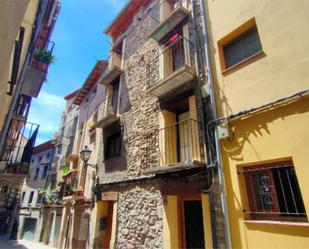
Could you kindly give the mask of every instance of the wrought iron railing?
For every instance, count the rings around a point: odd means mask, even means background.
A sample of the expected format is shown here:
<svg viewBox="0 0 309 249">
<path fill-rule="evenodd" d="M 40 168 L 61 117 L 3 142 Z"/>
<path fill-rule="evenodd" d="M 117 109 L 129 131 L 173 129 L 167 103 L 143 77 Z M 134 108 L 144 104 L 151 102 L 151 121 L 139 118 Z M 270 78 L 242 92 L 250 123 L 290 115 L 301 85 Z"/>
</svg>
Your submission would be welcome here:
<svg viewBox="0 0 309 249">
<path fill-rule="evenodd" d="M 194 119 L 188 119 L 167 126 L 163 128 L 159 129 L 159 145 L 160 165 L 167 165 L 174 164 L 182 162 L 197 161 L 201 160 L 200 142 L 199 135 L 199 128 L 198 121 Z"/>
<path fill-rule="evenodd" d="M 39 127 L 39 125 L 34 123 L 28 122 L 22 119 L 13 118 L 10 125 L 1 159 L 2 163 L 5 163 L 6 165 L 3 171 L 6 173 L 27 174 L 30 161 L 32 155 L 32 151 L 34 146 Z"/>
<path fill-rule="evenodd" d="M 251 219 L 283 220 L 300 221 L 307 221 L 306 213 L 294 168 L 291 162 L 274 164 L 262 166 L 263 167 L 244 167 L 241 171 L 244 175 L 249 206 L 249 210 L 245 210 L 245 213 L 249 215 Z"/>
<path fill-rule="evenodd" d="M 98 119 L 93 122 L 101 122 L 111 116 L 114 116 L 118 114 L 118 109 L 120 105 L 120 100 L 119 96 L 113 96 L 115 95 L 107 97 L 106 97 L 104 101 L 102 102 L 97 111 L 98 111 L 97 118 Z"/>
<path fill-rule="evenodd" d="M 180 69 L 185 66 L 191 66 L 193 63 L 191 54 L 194 48 L 192 42 L 187 39 L 176 32 L 175 34 L 170 36 L 165 42 L 162 46 L 162 49 L 158 55 L 154 57 L 151 63 L 148 64 L 148 88 L 158 83 L 160 80 L 168 77 Z M 159 75 L 159 78 L 154 77 L 152 76 Z"/>
</svg>

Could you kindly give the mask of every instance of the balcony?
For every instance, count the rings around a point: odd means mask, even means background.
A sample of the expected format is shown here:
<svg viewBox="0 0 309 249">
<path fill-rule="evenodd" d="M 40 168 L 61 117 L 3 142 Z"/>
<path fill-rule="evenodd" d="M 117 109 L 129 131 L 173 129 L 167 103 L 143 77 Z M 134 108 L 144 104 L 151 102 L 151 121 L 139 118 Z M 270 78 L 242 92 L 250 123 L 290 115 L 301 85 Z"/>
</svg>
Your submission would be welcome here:
<svg viewBox="0 0 309 249">
<path fill-rule="evenodd" d="M 121 62 L 122 62 L 121 53 L 118 53 L 114 51 L 111 51 L 110 57 L 109 60 L 109 64 L 105 71 L 103 73 L 100 80 L 98 81 L 102 84 L 107 85 L 114 81 L 118 76 L 120 76 L 123 71 L 122 69 Z"/>
<path fill-rule="evenodd" d="M 63 196 L 63 200 L 64 202 L 68 202 L 78 200 L 84 199 L 84 192 L 83 188 L 73 188 L 71 183 L 65 183 L 64 185 Z"/>
<path fill-rule="evenodd" d="M 160 3 L 159 7 L 160 17 L 160 22 L 158 26 L 156 28 L 149 36 L 155 40 L 159 41 L 162 39 L 169 33 L 188 16 L 190 15 L 190 5 L 188 0 L 164 0 Z"/>
<path fill-rule="evenodd" d="M 180 122 L 165 126 L 164 128 L 159 129 L 158 133 L 159 145 L 159 165 L 153 165 L 147 170 L 143 172 L 146 174 L 159 174 L 169 172 L 185 170 L 202 167 L 205 164 L 201 157 L 201 145 L 199 137 L 199 128 L 198 121 L 194 119 L 187 119 Z M 154 143 L 150 143 L 153 145 Z"/>
<path fill-rule="evenodd" d="M 158 61 L 159 65 L 159 69 L 158 68 L 158 64 L 156 63 L 151 64 L 149 70 L 150 75 L 155 75 L 154 71 L 159 70 L 159 79 L 152 81 L 150 76 L 147 88 L 148 92 L 158 97 L 162 97 L 168 94 L 173 91 L 175 91 L 189 83 L 196 77 L 196 73 L 193 66 L 194 62 L 191 60 L 190 51 L 193 50 L 193 46 L 190 41 L 185 38 L 175 34 L 169 39 L 158 56 L 159 57 L 153 61 Z"/>
<path fill-rule="evenodd" d="M 28 174 L 28 170 L 33 149 L 38 131 L 39 125 L 33 123 L 27 122 L 23 119 L 13 118 L 10 125 L 9 131 L 7 135 L 6 141 L 2 155 L 0 164 L 0 168 L 1 172 L 0 175 L 1 180 L 10 181 L 16 179 L 22 179 Z"/>
<path fill-rule="evenodd" d="M 119 110 L 118 110 L 120 99 L 118 99 L 118 96 L 109 96 L 111 97 L 107 97 L 99 107 L 98 110 L 97 119 L 94 124 L 94 127 L 99 128 L 104 128 L 113 123 L 119 120 L 120 118 Z"/>
<path fill-rule="evenodd" d="M 33 97 L 37 97 L 40 91 L 43 82 L 45 81 L 48 69 L 49 64 L 50 64 L 54 61 L 54 57 L 52 54 L 54 44 L 53 42 L 49 42 L 46 49 L 44 48 L 37 48 L 32 59 L 30 64 L 28 64 L 26 70 L 21 91 L 22 94 Z"/>
</svg>

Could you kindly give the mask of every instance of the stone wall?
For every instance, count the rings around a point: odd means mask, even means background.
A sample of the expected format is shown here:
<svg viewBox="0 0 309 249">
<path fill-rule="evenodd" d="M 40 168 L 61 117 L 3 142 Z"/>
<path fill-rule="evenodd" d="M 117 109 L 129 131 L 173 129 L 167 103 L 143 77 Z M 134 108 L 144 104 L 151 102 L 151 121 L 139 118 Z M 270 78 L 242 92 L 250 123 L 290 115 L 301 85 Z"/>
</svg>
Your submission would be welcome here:
<svg viewBox="0 0 309 249">
<path fill-rule="evenodd" d="M 162 200 L 160 191 L 153 187 L 134 186 L 119 193 L 118 216 L 118 221 L 117 248 L 122 249 L 147 248 L 163 248 L 162 233 L 163 228 L 162 225 Z"/>
<path fill-rule="evenodd" d="M 159 118 L 159 106 L 157 97 L 147 93 L 147 85 L 149 81 L 157 81 L 159 74 L 157 73 L 149 74 L 149 64 L 158 63 L 158 58 L 159 46 L 155 41 L 148 37 L 150 28 L 153 24 L 152 19 L 149 15 L 149 12 L 154 3 L 153 3 L 141 9 L 134 19 L 130 27 L 125 33 L 124 54 L 124 72 L 121 78 L 121 104 L 120 108 L 121 116 L 121 124 L 125 151 L 125 155 L 127 162 L 127 171 L 109 174 L 105 174 L 103 160 L 103 155 L 104 147 L 100 148 L 98 160 L 99 168 L 99 175 L 100 183 L 113 180 L 120 180 L 134 177 L 142 175 L 143 170 L 153 164 L 158 163 L 158 143 L 155 138 L 159 125 L 158 116 Z M 100 144 L 103 144 L 103 134 L 100 135 Z M 138 17 L 142 17 L 138 21 Z M 153 145 L 150 148 L 149 144 Z"/>
<path fill-rule="evenodd" d="M 150 12 L 156 8 L 155 1 L 148 6 L 141 8 L 128 29 L 118 40 L 125 36 L 124 51 L 124 72 L 121 79 L 121 116 L 120 120 L 122 128 L 123 139 L 127 164 L 127 170 L 111 174 L 105 174 L 104 170 L 103 155 L 104 148 L 101 146 L 98 159 L 99 169 L 99 183 L 104 183 L 135 178 L 143 175 L 143 171 L 152 166 L 157 166 L 159 162 L 159 145 L 158 136 L 160 104 L 158 98 L 146 92 L 148 85 L 158 80 L 159 70 L 150 70 L 154 68 L 159 68 L 158 63 L 159 44 L 148 37 L 156 23 L 154 18 L 158 18 L 158 8 L 150 17 Z M 133 185 L 116 189 L 119 193 L 117 235 L 117 248 L 162 248 L 162 198 L 159 189 L 153 184 Z M 219 235 L 215 242 L 218 248 L 225 248 L 224 243 L 223 222 L 220 201 L 219 189 L 215 187 L 215 192 L 211 195 L 213 215 L 215 213 L 213 231 L 215 237 Z M 201 61 L 205 60 L 203 51 L 203 37 L 201 33 L 201 22 L 198 1 L 195 1 L 196 5 L 195 13 L 197 17 L 197 24 L 196 36 L 199 43 L 198 54 L 202 57 Z M 199 121 L 206 117 L 201 113 L 203 102 L 200 94 L 200 84 L 195 84 L 194 91 L 196 95 L 198 116 Z M 190 40 L 194 46 L 193 19 L 189 18 Z M 101 130 L 100 144 L 103 145 L 103 135 Z M 195 58 L 193 52 L 190 59 L 195 63 Z M 200 133 L 201 142 L 203 132 L 201 128 Z"/>
</svg>

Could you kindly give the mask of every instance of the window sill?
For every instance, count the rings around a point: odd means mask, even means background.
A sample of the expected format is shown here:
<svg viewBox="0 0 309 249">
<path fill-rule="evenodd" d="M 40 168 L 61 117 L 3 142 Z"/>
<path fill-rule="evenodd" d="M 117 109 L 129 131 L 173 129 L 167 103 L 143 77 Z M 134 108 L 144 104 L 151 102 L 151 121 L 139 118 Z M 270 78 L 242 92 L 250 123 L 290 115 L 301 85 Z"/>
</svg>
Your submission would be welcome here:
<svg viewBox="0 0 309 249">
<path fill-rule="evenodd" d="M 266 55 L 262 49 L 261 51 L 260 51 L 249 57 L 244 60 L 243 60 L 236 64 L 226 69 L 222 70 L 222 75 L 228 75 L 228 74 L 233 72 L 241 68 L 242 67 L 252 63 L 266 56 Z"/>
<path fill-rule="evenodd" d="M 309 223 L 307 222 L 297 222 L 283 221 L 279 221 L 261 220 L 244 220 L 244 222 L 246 225 L 251 224 L 271 225 L 289 226 L 300 227 L 308 227 L 309 229 Z"/>
</svg>

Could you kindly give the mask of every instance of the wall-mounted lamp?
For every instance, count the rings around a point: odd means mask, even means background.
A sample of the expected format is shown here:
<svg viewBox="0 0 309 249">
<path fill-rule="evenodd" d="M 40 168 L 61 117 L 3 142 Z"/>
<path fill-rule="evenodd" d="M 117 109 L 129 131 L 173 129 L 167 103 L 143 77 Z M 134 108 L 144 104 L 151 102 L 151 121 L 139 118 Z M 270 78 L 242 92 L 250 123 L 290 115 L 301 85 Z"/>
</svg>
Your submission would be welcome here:
<svg viewBox="0 0 309 249">
<path fill-rule="evenodd" d="M 85 165 L 87 165 L 88 160 L 89 161 L 92 151 L 87 147 L 89 146 L 85 146 L 80 152 L 80 156 Z"/>
</svg>

